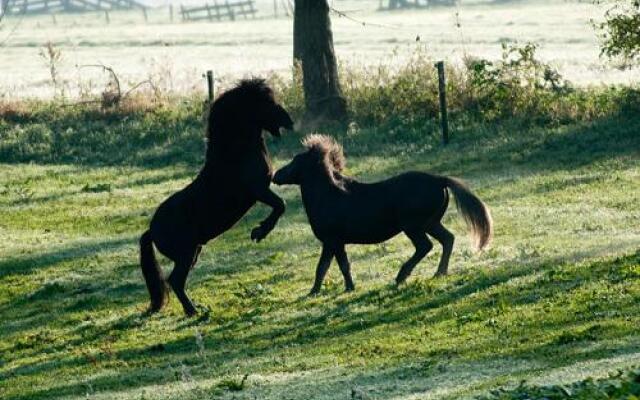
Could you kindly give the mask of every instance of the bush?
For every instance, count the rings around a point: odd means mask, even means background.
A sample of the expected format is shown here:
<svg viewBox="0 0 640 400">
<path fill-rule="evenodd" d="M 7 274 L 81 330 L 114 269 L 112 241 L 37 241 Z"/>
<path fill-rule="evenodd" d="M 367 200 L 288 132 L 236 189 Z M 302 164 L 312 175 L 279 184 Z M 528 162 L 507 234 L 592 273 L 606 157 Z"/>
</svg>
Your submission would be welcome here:
<svg viewBox="0 0 640 400">
<path fill-rule="evenodd" d="M 558 124 L 580 121 L 587 121 L 624 111 L 637 110 L 639 104 L 637 90 L 630 88 L 622 89 L 613 87 L 589 88 L 574 88 L 551 66 L 540 61 L 536 56 L 537 46 L 531 43 L 520 45 L 503 45 L 502 57 L 496 61 L 468 58 L 463 66 L 448 66 L 447 71 L 448 106 L 452 121 L 459 123 L 467 121 L 490 122 L 516 119 L 525 124 Z M 433 60 L 429 58 L 423 48 L 419 47 L 405 64 L 398 67 L 387 65 L 365 68 L 341 68 L 340 74 L 343 92 L 347 100 L 351 121 L 360 127 L 377 127 L 391 131 L 408 131 L 430 127 L 436 130 L 439 112 L 438 83 Z M 304 108 L 304 98 L 299 71 L 294 68 L 292 81 L 287 81 L 279 77 L 271 77 L 280 98 L 294 115 L 302 115 Z"/>
<path fill-rule="evenodd" d="M 50 153 L 53 143 L 53 136 L 51 130 L 46 124 L 37 123 L 33 124 L 8 126 L 4 127 L 0 124 L 0 159 L 5 160 L 9 159 L 25 161 L 32 157 L 40 157 Z"/>
<path fill-rule="evenodd" d="M 163 164 L 185 160 L 183 154 L 201 154 L 204 147 L 205 103 L 200 96 L 166 98 L 161 103 L 143 93 L 135 93 L 114 107 L 102 108 L 98 102 L 71 106 L 59 100 L 43 101 L 0 102 L 0 161 L 26 161 L 104 164 L 131 163 L 147 165 L 157 163 Z M 629 87 L 572 88 L 553 68 L 537 59 L 535 44 L 503 46 L 502 58 L 497 60 L 469 59 L 462 66 L 447 66 L 447 90 L 451 125 L 456 132 L 480 128 L 482 124 L 499 122 L 519 127 L 530 125 L 556 125 L 594 120 L 619 114 L 635 115 L 640 107 L 640 91 Z M 378 130 L 392 141 L 400 143 L 421 143 L 427 135 L 439 133 L 439 112 L 437 75 L 433 62 L 419 46 L 405 65 L 381 65 L 376 68 L 341 68 L 342 86 L 348 105 L 351 120 L 346 133 L 351 136 L 366 128 Z M 304 113 L 304 99 L 299 69 L 294 69 L 291 81 L 275 74 L 269 78 L 278 98 L 297 120 Z M 192 157 L 186 162 L 199 165 L 201 157 Z M 337 132 L 326 126 L 322 128 L 328 132 Z M 344 133 L 345 127 L 339 127 L 338 132 Z"/>
<path fill-rule="evenodd" d="M 563 81 L 559 73 L 548 65 L 540 61 L 536 57 L 537 45 L 529 43 L 521 47 L 506 44 L 502 44 L 502 56 L 500 60 L 496 61 L 468 59 L 466 65 L 470 91 L 466 108 L 483 114 L 488 119 L 506 118 L 516 116 L 548 117 L 559 112 L 550 108 L 561 98 L 571 93 L 572 89 L 567 81 Z"/>
<path fill-rule="evenodd" d="M 620 58 L 626 63 L 631 63 L 637 61 L 640 56 L 640 0 L 618 0 L 615 5 L 606 12 L 605 17 L 605 21 L 597 25 L 601 33 L 602 47 L 602 55 L 611 58 Z"/>
<path fill-rule="evenodd" d="M 128 162 L 150 164 L 184 160 L 182 153 L 199 154 L 204 147 L 202 101 L 198 99 L 175 99 L 169 108 L 163 104 L 152 108 L 147 104 L 140 108 L 132 108 L 128 102 L 117 108 L 102 109 L 96 104 L 65 107 L 56 102 L 26 102 L 22 104 L 0 107 L 5 112 L 0 114 L 0 162 L 26 162 L 30 161 L 105 164 Z M 201 158 L 193 159 L 194 164 L 201 163 Z"/>
</svg>

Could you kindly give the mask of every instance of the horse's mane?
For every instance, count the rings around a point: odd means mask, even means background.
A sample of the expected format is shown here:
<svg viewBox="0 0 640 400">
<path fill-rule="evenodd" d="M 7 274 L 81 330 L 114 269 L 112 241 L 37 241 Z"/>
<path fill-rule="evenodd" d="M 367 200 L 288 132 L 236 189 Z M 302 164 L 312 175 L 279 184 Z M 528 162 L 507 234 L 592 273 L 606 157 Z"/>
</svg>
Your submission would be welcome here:
<svg viewBox="0 0 640 400">
<path fill-rule="evenodd" d="M 249 114 L 258 104 L 273 101 L 273 92 L 264 79 L 258 78 L 240 80 L 234 87 L 224 92 L 214 101 L 209 110 L 207 129 L 208 155 L 214 146 L 226 146 L 234 143 L 243 142 L 247 139 L 246 134 L 252 133 L 246 131 L 252 129 L 251 123 L 253 116 Z"/>
<path fill-rule="evenodd" d="M 345 191 L 344 183 L 336 177 L 341 177 L 341 173 L 344 169 L 346 164 L 343 148 L 335 139 L 330 136 L 321 134 L 309 134 L 302 141 L 303 146 L 311 153 L 315 153 L 322 162 L 322 166 L 324 171 L 334 185 Z"/>
</svg>

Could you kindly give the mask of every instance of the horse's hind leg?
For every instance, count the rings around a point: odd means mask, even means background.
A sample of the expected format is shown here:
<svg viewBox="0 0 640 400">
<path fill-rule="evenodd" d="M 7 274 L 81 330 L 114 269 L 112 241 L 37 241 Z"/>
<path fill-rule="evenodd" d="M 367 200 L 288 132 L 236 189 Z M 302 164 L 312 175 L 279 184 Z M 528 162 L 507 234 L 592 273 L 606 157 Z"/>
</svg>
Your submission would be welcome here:
<svg viewBox="0 0 640 400">
<path fill-rule="evenodd" d="M 436 239 L 443 247 L 443 252 L 435 277 L 447 275 L 448 271 L 448 266 L 450 258 L 453 248 L 455 238 L 453 234 L 449 231 L 439 222 L 426 231 L 427 233 Z"/>
<path fill-rule="evenodd" d="M 189 273 L 196 261 L 200 251 L 197 247 L 189 257 L 182 257 L 181 259 L 175 260 L 175 265 L 173 270 L 167 280 L 168 284 L 170 285 L 183 307 L 185 314 L 191 316 L 196 314 L 196 308 L 185 292 L 186 282 Z"/>
<path fill-rule="evenodd" d="M 345 285 L 345 289 L 347 292 L 355 290 L 355 288 L 351 274 L 350 269 L 350 264 L 343 244 L 336 248 L 335 252 L 335 256 L 340 269 L 344 279 Z"/>
<path fill-rule="evenodd" d="M 432 249 L 433 245 L 428 239 L 425 233 L 417 231 L 405 231 L 405 233 L 412 242 L 416 249 L 413 255 L 401 268 L 396 278 L 396 284 L 400 285 L 406 280 L 413 270 L 414 268 L 428 253 Z"/>
</svg>

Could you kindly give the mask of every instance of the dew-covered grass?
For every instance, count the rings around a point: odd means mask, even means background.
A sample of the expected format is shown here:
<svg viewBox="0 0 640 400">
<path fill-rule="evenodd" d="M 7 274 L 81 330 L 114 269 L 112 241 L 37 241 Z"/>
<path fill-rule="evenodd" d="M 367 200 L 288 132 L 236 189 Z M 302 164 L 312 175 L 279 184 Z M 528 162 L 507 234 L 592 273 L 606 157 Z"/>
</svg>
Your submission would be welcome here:
<svg viewBox="0 0 640 400">
<path fill-rule="evenodd" d="M 402 235 L 382 245 L 348 247 L 357 291 L 345 295 L 339 270 L 334 265 L 319 297 L 307 298 L 320 248 L 310 231 L 296 188 L 274 188 L 287 201 L 288 210 L 273 233 L 258 245 L 249 240 L 249 231 L 269 210 L 259 205 L 231 231 L 208 244 L 188 283 L 191 297 L 210 311 L 192 319 L 185 318 L 175 298 L 161 314 L 144 316 L 148 301 L 138 264 L 137 241 L 159 201 L 184 185 L 197 173 L 203 154 L 200 103 L 183 103 L 125 115 L 52 107 L 30 114 L 5 115 L 0 121 L 0 393 L 1 399 L 318 399 L 357 398 L 396 399 L 463 398 L 486 393 L 498 387 L 515 388 L 525 379 L 528 385 L 567 384 L 590 377 L 598 378 L 640 363 L 640 254 L 640 139 L 638 114 L 620 113 L 584 121 L 538 126 L 505 120 L 455 125 L 451 144 L 444 148 L 432 131 L 370 128 L 333 132 L 346 147 L 349 174 L 369 182 L 410 168 L 462 177 L 491 208 L 495 222 L 495 239 L 489 251 L 473 253 L 463 225 L 452 206 L 443 220 L 457 237 L 449 278 L 432 279 L 440 252 L 439 245 L 416 269 L 406 285 L 399 288 L 390 285 L 400 265 L 413 253 L 411 243 Z M 290 133 L 280 140 L 267 140 L 276 166 L 284 164 L 299 148 L 300 133 Z"/>
</svg>

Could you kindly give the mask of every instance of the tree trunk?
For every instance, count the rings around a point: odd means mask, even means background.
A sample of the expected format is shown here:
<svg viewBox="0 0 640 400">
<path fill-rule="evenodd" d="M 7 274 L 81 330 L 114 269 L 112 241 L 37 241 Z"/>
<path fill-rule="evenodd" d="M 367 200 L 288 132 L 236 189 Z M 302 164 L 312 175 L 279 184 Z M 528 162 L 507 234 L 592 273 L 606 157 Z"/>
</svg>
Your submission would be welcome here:
<svg viewBox="0 0 640 400">
<path fill-rule="evenodd" d="M 294 31 L 294 60 L 301 65 L 305 98 L 306 113 L 305 120 L 309 121 L 336 120 L 342 122 L 347 120 L 346 101 L 342 95 L 339 83 L 336 60 L 334 52 L 331 25 L 327 0 L 295 0 Z"/>
<path fill-rule="evenodd" d="M 10 0 L 1 0 L 0 7 L 0 21 L 1 21 L 7 11 L 8 5 L 8 1 Z"/>
</svg>

